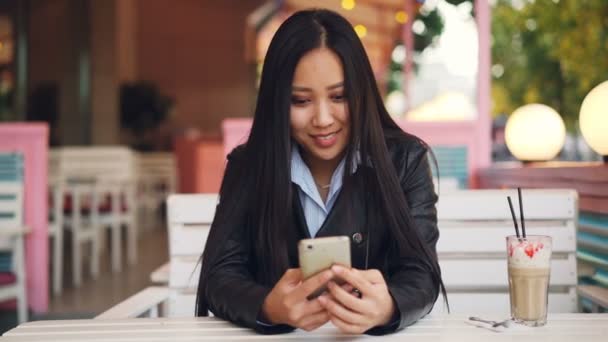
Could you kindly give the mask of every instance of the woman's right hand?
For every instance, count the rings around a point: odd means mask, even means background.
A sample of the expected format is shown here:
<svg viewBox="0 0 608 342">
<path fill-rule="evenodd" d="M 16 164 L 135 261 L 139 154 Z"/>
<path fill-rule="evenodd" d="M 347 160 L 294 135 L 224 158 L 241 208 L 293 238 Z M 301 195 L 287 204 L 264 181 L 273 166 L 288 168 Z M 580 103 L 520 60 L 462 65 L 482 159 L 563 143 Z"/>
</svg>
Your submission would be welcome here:
<svg viewBox="0 0 608 342">
<path fill-rule="evenodd" d="M 333 276 L 333 271 L 327 270 L 315 275 L 305 280 L 302 279 L 302 275 L 300 269 L 288 269 L 277 283 L 265 299 L 262 307 L 264 318 L 273 324 L 285 324 L 308 331 L 312 331 L 329 321 L 329 315 L 317 298 L 309 301 L 307 297 L 315 290 L 326 284 Z"/>
</svg>

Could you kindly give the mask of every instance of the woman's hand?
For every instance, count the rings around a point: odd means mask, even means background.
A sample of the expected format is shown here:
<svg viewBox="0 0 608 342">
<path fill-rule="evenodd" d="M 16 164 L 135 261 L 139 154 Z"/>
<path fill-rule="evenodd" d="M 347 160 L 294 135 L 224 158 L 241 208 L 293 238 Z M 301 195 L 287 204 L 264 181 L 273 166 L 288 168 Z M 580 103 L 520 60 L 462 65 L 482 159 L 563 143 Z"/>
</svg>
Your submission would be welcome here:
<svg viewBox="0 0 608 342">
<path fill-rule="evenodd" d="M 326 284 L 334 275 L 331 270 L 324 271 L 303 281 L 300 269 L 288 269 L 268 295 L 265 300 L 262 307 L 264 318 L 273 324 L 287 324 L 308 331 L 314 330 L 329 321 L 329 314 L 321 304 L 318 298 L 310 301 L 305 298 L 315 290 Z"/>
<path fill-rule="evenodd" d="M 318 299 L 322 305 L 329 313 L 331 322 L 341 331 L 345 333 L 360 334 L 376 326 L 388 324 L 395 311 L 395 306 L 383 276 L 378 270 L 365 270 L 349 269 L 336 265 L 331 268 L 335 275 L 342 279 L 355 289 L 359 290 L 361 297 L 353 295 L 353 292 L 347 290 L 349 286 L 339 286 L 331 281 L 328 285 L 331 296 L 322 296 Z"/>
</svg>

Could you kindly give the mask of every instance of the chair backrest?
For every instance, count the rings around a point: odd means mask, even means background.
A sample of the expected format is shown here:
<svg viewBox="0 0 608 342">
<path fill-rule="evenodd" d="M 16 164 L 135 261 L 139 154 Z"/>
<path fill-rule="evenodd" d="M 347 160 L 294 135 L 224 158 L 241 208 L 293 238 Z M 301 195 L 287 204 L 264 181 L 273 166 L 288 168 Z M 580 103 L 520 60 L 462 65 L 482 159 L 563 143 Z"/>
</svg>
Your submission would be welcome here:
<svg viewBox="0 0 608 342">
<path fill-rule="evenodd" d="M 438 256 L 452 312 L 477 314 L 488 313 L 505 314 L 509 312 L 508 283 L 505 236 L 514 235 L 514 228 L 506 196 L 511 196 L 517 206 L 517 192 L 513 190 L 463 190 L 441 194 L 437 205 L 440 236 L 437 246 Z M 550 235 L 553 239 L 553 247 L 550 284 L 549 312 L 577 312 L 576 296 L 577 273 L 576 266 L 576 230 L 578 211 L 578 196 L 575 190 L 540 189 L 522 191 L 525 222 L 527 235 Z M 445 309 L 439 301 L 434 310 L 442 313 Z"/>
<path fill-rule="evenodd" d="M 438 203 L 438 223 L 441 235 L 437 247 L 444 282 L 447 288 L 452 313 L 509 313 L 509 303 L 505 237 L 514 233 L 512 220 L 506 197 L 518 198 L 515 190 L 463 190 L 443 193 Z M 576 225 L 578 213 L 578 196 L 574 190 L 523 190 L 524 213 L 528 235 L 551 235 L 553 240 L 552 270 L 550 283 L 549 312 L 576 312 L 576 286 L 577 282 L 576 259 Z M 195 295 L 200 269 L 199 259 L 204 247 L 218 198 L 216 194 L 169 195 L 168 208 L 170 271 L 169 283 L 170 291 L 169 317 L 192 316 L 194 311 Z M 441 313 L 445 308 L 438 302 L 434 310 Z"/>
<path fill-rule="evenodd" d="M 0 182 L 14 182 L 19 181 L 20 183 L 23 179 L 23 158 L 21 154 L 17 153 L 0 153 Z"/>
<path fill-rule="evenodd" d="M 100 180 L 133 180 L 136 176 L 136 165 L 134 152 L 128 148 L 123 146 L 111 146 L 103 147 L 92 146 L 88 147 L 65 147 L 52 149 L 49 154 L 49 173 L 51 179 L 58 179 L 65 180 L 86 178 Z"/>
<path fill-rule="evenodd" d="M 0 230 L 5 229 L 9 229 L 21 227 L 23 223 L 23 159 L 21 154 L 15 153 L 0 153 Z M 0 272 L 12 272 L 12 255 L 11 250 L 13 246 L 10 242 L 0 239 Z"/>
<path fill-rule="evenodd" d="M 218 194 L 175 194 L 169 196 L 167 201 L 168 213 L 168 227 L 170 264 L 169 285 L 170 291 L 168 309 L 168 317 L 190 317 L 194 314 L 196 290 L 198 283 L 200 271 L 200 264 L 199 260 L 203 251 L 214 215 L 218 199 Z"/>
<path fill-rule="evenodd" d="M 0 153 L 0 229 L 6 227 L 18 227 L 22 225 L 23 221 L 23 156 L 18 153 Z"/>
<path fill-rule="evenodd" d="M 590 285 L 593 287 L 579 287 L 581 309 L 592 312 L 598 312 L 602 307 L 605 312 L 608 311 L 608 277 L 608 214 L 592 213 L 583 213 L 579 216 L 578 245 L 577 255 L 579 263 L 579 285 Z M 591 297 L 590 294 L 597 294 Z"/>
<path fill-rule="evenodd" d="M 168 194 L 177 193 L 177 167 L 175 158 L 173 153 L 156 152 L 152 153 L 137 153 L 137 173 L 138 187 L 140 196 L 140 200 L 147 200 L 152 202 L 152 205 L 156 206 L 165 201 Z"/>
<path fill-rule="evenodd" d="M 153 152 L 149 153 L 137 153 L 137 164 L 138 178 L 148 180 L 152 182 L 163 182 L 167 189 L 166 188 L 167 193 L 175 193 L 177 188 L 177 176 L 176 161 L 173 153 L 157 152 Z"/>
<path fill-rule="evenodd" d="M 12 182 L 0 181 L 0 229 L 7 228 L 21 227 L 23 223 L 23 186 L 22 182 Z"/>
<path fill-rule="evenodd" d="M 467 146 L 431 146 L 432 151 L 436 159 L 439 173 L 439 179 L 442 184 L 447 181 L 456 181 L 458 188 L 464 189 L 468 188 L 468 178 L 469 174 L 468 169 L 468 161 Z M 435 167 L 433 164 L 431 168 L 435 177 L 437 176 Z"/>
</svg>

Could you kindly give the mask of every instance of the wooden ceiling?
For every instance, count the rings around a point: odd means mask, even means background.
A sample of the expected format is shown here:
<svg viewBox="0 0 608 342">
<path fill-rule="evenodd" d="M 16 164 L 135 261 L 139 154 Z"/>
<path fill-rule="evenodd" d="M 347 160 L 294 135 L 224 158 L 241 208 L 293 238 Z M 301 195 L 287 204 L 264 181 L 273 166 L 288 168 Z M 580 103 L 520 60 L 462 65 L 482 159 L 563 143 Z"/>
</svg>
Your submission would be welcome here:
<svg viewBox="0 0 608 342">
<path fill-rule="evenodd" d="M 284 9 L 289 12 L 311 8 L 326 8 L 339 13 L 347 19 L 353 26 L 362 25 L 368 30 L 365 36 L 360 37 L 364 45 L 373 68 L 376 73 L 382 72 L 388 62 L 396 41 L 400 39 L 403 25 L 398 22 L 395 17 L 397 12 L 405 10 L 405 4 L 406 0 L 354 0 L 355 5 L 353 9 L 347 10 L 342 7 L 342 0 L 284 0 Z"/>
<path fill-rule="evenodd" d="M 325 8 L 339 13 L 345 17 L 353 26 L 364 25 L 368 32 L 361 38 L 373 68 L 377 74 L 383 71 L 390 60 L 390 55 L 396 43 L 401 37 L 403 29 L 403 24 L 398 22 L 396 18 L 397 12 L 406 10 L 406 1 L 410 1 L 414 4 L 415 8 L 419 7 L 419 1 L 413 0 L 354 0 L 355 6 L 349 10 L 342 7 L 342 0 L 284 0 L 281 7 L 274 11 L 272 18 L 257 34 L 256 54 L 259 61 L 264 56 L 270 39 L 282 21 L 296 11 L 311 8 Z"/>
</svg>

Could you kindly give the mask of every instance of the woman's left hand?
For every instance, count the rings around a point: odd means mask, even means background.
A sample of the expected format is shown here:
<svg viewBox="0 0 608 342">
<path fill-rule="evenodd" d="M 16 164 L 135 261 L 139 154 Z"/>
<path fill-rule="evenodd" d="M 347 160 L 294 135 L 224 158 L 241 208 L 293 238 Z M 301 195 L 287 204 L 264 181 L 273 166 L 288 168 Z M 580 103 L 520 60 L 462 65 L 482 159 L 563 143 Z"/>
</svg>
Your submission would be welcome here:
<svg viewBox="0 0 608 342">
<path fill-rule="evenodd" d="M 376 326 L 388 324 L 395 311 L 395 305 L 388 289 L 387 285 L 381 272 L 375 269 L 367 270 L 349 269 L 335 264 L 331 269 L 335 274 L 360 292 L 360 297 L 346 290 L 349 286 L 340 286 L 331 281 L 328 285 L 330 295 L 319 296 L 319 301 L 329 313 L 331 322 L 341 331 L 345 333 L 360 334 Z"/>
</svg>

